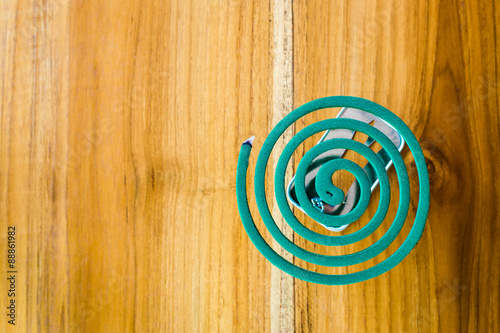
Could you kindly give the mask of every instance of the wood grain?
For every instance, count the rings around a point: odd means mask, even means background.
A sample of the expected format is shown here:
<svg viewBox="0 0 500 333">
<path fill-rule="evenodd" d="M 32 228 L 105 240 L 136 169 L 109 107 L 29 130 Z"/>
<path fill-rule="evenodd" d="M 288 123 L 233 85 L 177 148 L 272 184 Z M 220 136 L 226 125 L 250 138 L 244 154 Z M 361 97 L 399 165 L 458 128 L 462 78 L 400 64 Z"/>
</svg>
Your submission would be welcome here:
<svg viewBox="0 0 500 333">
<path fill-rule="evenodd" d="M 232 0 L 140 1 L 0 0 L 0 231 L 0 306 L 7 308 L 7 226 L 16 226 L 16 326 L 9 325 L 5 314 L 0 321 L 1 332 L 291 332 L 500 332 L 500 220 L 498 206 L 500 195 L 500 114 L 499 110 L 500 6 L 493 0 L 366 1 L 242 1 Z M 350 286 L 333 287 L 321 286 L 294 279 L 271 266 L 252 245 L 240 222 L 235 199 L 235 172 L 240 143 L 252 135 L 257 136 L 249 165 L 254 166 L 259 148 L 275 124 L 294 108 L 316 98 L 331 95 L 352 95 L 368 98 L 389 108 L 407 123 L 422 144 L 431 178 L 431 209 L 422 241 L 400 265 L 380 277 Z M 387 225 L 362 242 L 343 248 L 325 249 L 303 241 L 277 218 L 281 228 L 299 245 L 319 253 L 337 254 L 357 251 L 373 243 L 386 231 Z M 384 254 L 367 263 L 345 268 L 319 268 L 291 257 L 274 244 L 276 249 L 298 265 L 323 272 L 347 273 L 371 266 L 388 256 Z M 313 122 L 337 114 L 328 110 L 301 119 L 278 143 L 281 149 L 294 133 Z M 418 203 L 413 194 L 408 223 L 387 253 L 395 250 L 407 234 Z M 410 151 L 403 150 L 413 191 L 417 191 L 418 180 Z M 316 142 L 309 140 L 296 153 L 288 174 L 290 178 L 302 154 Z M 301 212 L 296 213 L 303 223 L 317 231 L 325 231 Z M 266 177 L 270 183 L 279 150 L 275 151 Z M 261 221 L 255 221 L 269 243 L 274 243 Z M 394 173 L 389 173 L 394 193 L 398 191 Z M 398 203 L 392 204 L 387 218 L 394 217 Z M 249 198 L 253 215 L 258 216 L 254 198 Z M 376 211 L 376 203 L 370 204 L 367 215 Z M 350 232 L 366 222 L 366 216 Z M 333 180 L 349 185 L 345 178 Z"/>
<path fill-rule="evenodd" d="M 272 66 L 273 70 L 272 77 L 272 127 L 276 126 L 282 118 L 293 110 L 293 42 L 292 1 L 282 1 L 276 0 L 271 3 L 272 9 Z M 270 308 L 271 332 L 292 332 L 294 328 L 294 278 L 273 266 L 271 273 L 271 301 Z M 276 167 L 280 154 L 286 144 L 293 136 L 293 126 L 282 137 L 273 152 L 271 166 L 271 174 L 274 178 L 273 171 Z M 284 218 L 280 217 L 280 210 L 275 204 L 272 210 L 276 223 L 284 233 L 286 237 L 293 240 L 293 231 L 287 224 Z M 289 261 L 293 261 L 293 255 L 281 248 L 278 253 Z M 293 175 L 292 170 L 288 168 L 286 176 L 290 179 Z M 279 248 L 278 243 L 273 239 L 273 248 Z"/>
</svg>

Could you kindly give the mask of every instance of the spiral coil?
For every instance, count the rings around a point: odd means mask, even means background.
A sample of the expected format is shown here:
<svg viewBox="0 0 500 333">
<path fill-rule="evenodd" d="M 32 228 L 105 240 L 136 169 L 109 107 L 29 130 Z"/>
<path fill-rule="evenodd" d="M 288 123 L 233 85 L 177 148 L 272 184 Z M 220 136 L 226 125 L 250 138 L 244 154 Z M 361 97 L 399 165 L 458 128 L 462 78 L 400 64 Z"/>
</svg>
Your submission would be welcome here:
<svg viewBox="0 0 500 333">
<path fill-rule="evenodd" d="M 429 182 L 426 164 L 420 145 L 414 135 L 402 120 L 381 105 L 362 98 L 345 96 L 334 96 L 318 99 L 307 103 L 296 109 L 279 122 L 266 139 L 258 156 L 254 181 L 256 202 L 263 222 L 273 238 L 287 251 L 306 262 L 324 266 L 335 267 L 354 265 L 371 259 L 383 252 L 396 238 L 404 224 L 410 206 L 410 187 L 408 175 L 403 159 L 392 141 L 376 128 L 358 120 L 337 118 L 320 121 L 305 128 L 295 135 L 285 147 L 277 163 L 274 182 L 276 201 L 285 220 L 296 233 L 308 241 L 327 246 L 343 246 L 357 242 L 372 234 L 382 223 L 388 211 L 391 198 L 390 185 L 386 170 L 380 158 L 367 146 L 354 140 L 344 139 L 334 139 L 322 142 L 310 149 L 302 158 L 297 168 L 295 182 L 297 198 L 305 213 L 318 222 L 329 227 L 339 227 L 353 222 L 360 218 L 368 206 L 370 199 L 370 183 L 364 170 L 352 161 L 344 159 L 334 159 L 321 166 L 316 178 L 316 190 L 322 200 L 334 206 L 343 200 L 343 192 L 332 184 L 331 177 L 337 170 L 345 170 L 354 175 L 361 188 L 360 198 L 353 210 L 345 215 L 332 215 L 324 214 L 314 207 L 306 193 L 304 181 L 308 165 L 320 154 L 333 149 L 348 149 L 364 156 L 375 170 L 380 186 L 380 199 L 377 211 L 368 224 L 356 232 L 346 235 L 330 236 L 317 233 L 304 226 L 295 216 L 288 205 L 285 189 L 285 173 L 287 165 L 293 153 L 302 142 L 314 134 L 331 129 L 347 129 L 364 133 L 379 143 L 393 161 L 397 174 L 400 189 L 399 204 L 395 218 L 388 230 L 380 239 L 367 248 L 352 254 L 333 256 L 319 254 L 308 251 L 296 245 L 283 234 L 272 217 L 265 194 L 265 172 L 271 152 L 278 139 L 288 127 L 304 116 L 319 109 L 339 107 L 347 107 L 366 111 L 382 119 L 396 130 L 406 142 L 414 158 L 419 180 L 419 199 L 415 220 L 407 237 L 402 244 L 391 256 L 374 266 L 358 272 L 346 274 L 324 274 L 307 270 L 288 261 L 275 252 L 258 231 L 249 209 L 246 184 L 249 157 L 252 149 L 251 143 L 245 142 L 241 148 L 238 161 L 236 181 L 236 190 L 239 213 L 245 229 L 256 248 L 273 264 L 290 275 L 306 281 L 328 285 L 339 285 L 350 284 L 367 280 L 384 273 L 393 268 L 403 260 L 418 242 L 424 230 L 429 207 Z"/>
</svg>

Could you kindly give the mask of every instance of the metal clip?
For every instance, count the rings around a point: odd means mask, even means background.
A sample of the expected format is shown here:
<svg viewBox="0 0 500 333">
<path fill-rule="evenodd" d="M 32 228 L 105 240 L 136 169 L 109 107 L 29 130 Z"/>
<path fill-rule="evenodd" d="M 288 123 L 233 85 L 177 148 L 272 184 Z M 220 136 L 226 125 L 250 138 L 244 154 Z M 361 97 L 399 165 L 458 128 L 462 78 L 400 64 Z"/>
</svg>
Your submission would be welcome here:
<svg viewBox="0 0 500 333">
<path fill-rule="evenodd" d="M 305 181 L 306 192 L 314 207 L 324 213 L 331 215 L 345 215 L 352 211 L 358 202 L 360 195 L 360 188 L 358 182 L 355 180 L 345 195 L 343 203 L 335 206 L 332 206 L 321 200 L 315 188 L 315 179 L 318 172 L 322 165 L 331 160 L 341 158 L 345 154 L 346 149 L 334 149 L 326 152 L 316 157 L 310 165 L 306 174 Z M 379 130 L 393 142 L 400 152 L 404 146 L 404 141 L 401 135 L 391 126 L 386 122 L 373 114 L 361 110 L 350 108 L 343 108 L 336 117 L 339 118 L 348 118 L 364 122 L 372 125 Z M 356 131 L 345 129 L 327 130 L 317 144 L 329 140 L 341 138 L 349 139 L 353 139 Z M 371 184 L 371 193 L 375 190 L 379 182 L 372 166 L 368 163 L 363 169 L 366 173 Z M 287 192 L 288 198 L 293 205 L 303 211 L 299 203 L 295 194 L 294 175 L 287 188 Z M 393 162 L 383 148 L 377 154 L 385 165 L 386 171 L 390 168 Z M 332 227 L 328 227 L 322 224 L 326 229 L 338 232 L 344 230 L 349 224 L 336 228 Z M 369 146 L 375 141 L 369 137 L 364 144 Z"/>
</svg>

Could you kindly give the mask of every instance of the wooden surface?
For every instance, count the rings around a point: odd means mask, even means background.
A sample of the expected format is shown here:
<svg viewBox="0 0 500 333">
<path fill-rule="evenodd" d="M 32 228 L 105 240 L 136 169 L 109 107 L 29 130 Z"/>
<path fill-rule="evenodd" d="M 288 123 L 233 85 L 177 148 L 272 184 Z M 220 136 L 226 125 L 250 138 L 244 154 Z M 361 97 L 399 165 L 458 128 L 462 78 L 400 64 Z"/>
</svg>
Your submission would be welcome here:
<svg viewBox="0 0 500 333">
<path fill-rule="evenodd" d="M 0 306 L 7 312 L 7 227 L 16 227 L 16 326 L 9 325 L 5 314 L 0 321 L 0 332 L 268 332 L 500 332 L 500 172 L 499 123 L 500 5 L 493 0 L 354 1 L 270 1 L 2 0 L 0 4 L 0 268 Z M 389 108 L 409 124 L 424 148 L 431 179 L 431 208 L 423 239 L 398 267 L 375 279 L 349 286 L 327 287 L 296 280 L 272 267 L 251 244 L 239 220 L 235 195 L 235 170 L 240 143 L 252 135 L 257 136 L 250 163 L 254 167 L 258 150 L 272 127 L 294 108 L 313 99 L 330 95 L 352 95 L 368 98 Z M 379 238 L 388 227 L 381 227 L 372 237 L 346 248 L 325 249 L 307 243 L 278 222 L 293 241 L 319 253 L 347 253 L 360 250 Z M 277 148 L 282 148 L 292 135 L 311 122 L 336 115 L 332 110 L 306 117 L 287 132 Z M 296 264 L 319 271 L 345 273 L 368 267 L 388 256 L 384 254 L 367 263 L 347 268 L 317 268 L 295 259 Z M 406 226 L 388 252 L 394 251 L 407 234 L 418 203 L 414 198 Z M 403 150 L 414 194 L 418 180 L 409 150 Z M 294 155 L 293 166 L 313 143 L 311 139 Z M 298 211 L 297 215 L 310 228 L 320 231 L 320 227 Z M 260 220 L 256 222 L 268 241 L 273 242 Z M 389 212 L 388 219 L 396 213 L 397 201 Z M 373 214 L 377 204 L 372 202 L 367 214 Z M 252 212 L 257 215 L 254 198 L 250 200 Z M 365 217 L 350 232 L 358 228 L 369 219 Z M 392 186 L 396 176 L 390 172 Z"/>
</svg>

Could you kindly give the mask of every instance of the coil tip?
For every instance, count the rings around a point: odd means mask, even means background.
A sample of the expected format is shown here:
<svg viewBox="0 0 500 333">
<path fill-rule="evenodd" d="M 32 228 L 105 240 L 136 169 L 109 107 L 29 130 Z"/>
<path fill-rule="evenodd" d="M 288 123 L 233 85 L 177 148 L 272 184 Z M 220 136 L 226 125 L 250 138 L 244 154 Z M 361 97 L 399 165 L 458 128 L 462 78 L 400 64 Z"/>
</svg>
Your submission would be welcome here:
<svg viewBox="0 0 500 333">
<path fill-rule="evenodd" d="M 248 139 L 244 141 L 242 145 L 245 145 L 246 144 L 251 146 L 252 147 L 254 139 L 255 139 L 255 136 L 253 136 Z"/>
</svg>

